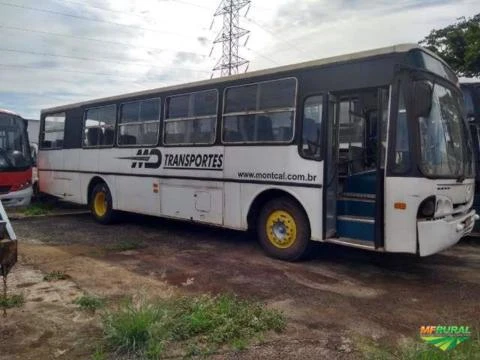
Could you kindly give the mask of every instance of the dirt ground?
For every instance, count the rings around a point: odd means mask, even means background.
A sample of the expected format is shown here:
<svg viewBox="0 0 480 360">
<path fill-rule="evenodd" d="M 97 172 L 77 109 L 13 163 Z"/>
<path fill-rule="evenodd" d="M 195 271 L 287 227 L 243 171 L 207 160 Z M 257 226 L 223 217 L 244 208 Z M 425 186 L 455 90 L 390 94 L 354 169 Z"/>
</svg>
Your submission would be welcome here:
<svg viewBox="0 0 480 360">
<path fill-rule="evenodd" d="M 476 332 L 480 325 L 480 240 L 465 240 L 449 250 L 427 258 L 390 254 L 379 254 L 336 246 L 319 245 L 312 260 L 300 263 L 281 262 L 265 256 L 253 238 L 247 234 L 185 223 L 132 215 L 124 217 L 121 223 L 110 226 L 97 225 L 88 215 L 80 214 L 75 216 L 45 217 L 17 220 L 13 224 L 19 240 L 20 261 L 9 276 L 9 288 L 12 293 L 23 293 L 26 301 L 22 308 L 9 310 L 7 318 L 0 317 L 0 359 L 87 359 L 91 357 L 102 336 L 99 317 L 79 310 L 73 301 L 85 292 L 115 300 L 129 295 L 166 296 L 174 292 L 193 293 L 219 293 L 232 292 L 246 298 L 259 300 L 284 311 L 289 322 L 284 334 L 267 336 L 264 342 L 257 344 L 242 352 L 221 354 L 218 358 L 245 359 L 271 358 L 280 359 L 356 359 L 360 357 L 358 339 L 367 339 L 381 344 L 396 345 L 409 339 L 418 340 L 418 330 L 421 325 L 469 325 Z M 44 274 L 56 270 L 64 271 L 70 276 L 69 280 L 47 282 L 43 280 Z M 121 251 L 124 243 L 139 242 L 139 249 Z"/>
</svg>

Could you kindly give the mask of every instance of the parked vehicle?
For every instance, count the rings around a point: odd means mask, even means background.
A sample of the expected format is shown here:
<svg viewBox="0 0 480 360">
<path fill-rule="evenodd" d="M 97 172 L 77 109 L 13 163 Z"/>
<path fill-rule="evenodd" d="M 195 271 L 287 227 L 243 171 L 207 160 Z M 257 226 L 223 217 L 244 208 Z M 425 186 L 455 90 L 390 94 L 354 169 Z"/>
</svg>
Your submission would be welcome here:
<svg viewBox="0 0 480 360">
<path fill-rule="evenodd" d="M 0 199 L 5 207 L 14 206 L 25 206 L 31 203 L 32 192 L 32 161 L 28 136 L 27 131 L 27 122 L 18 115 L 9 111 L 0 109 Z"/>
<path fill-rule="evenodd" d="M 281 259 L 296 260 L 308 253 L 310 241 L 326 242 L 383 252 L 401 252 L 428 256 L 449 247 L 471 231 L 477 216 L 472 208 L 474 189 L 473 156 L 457 77 L 445 62 L 434 54 L 416 45 L 400 45 L 391 47 L 216 79 L 128 94 L 42 110 L 38 163 L 40 191 L 89 206 L 95 219 L 102 223 L 111 223 L 117 210 L 182 219 L 242 230 L 256 229 L 260 243 L 268 254 Z"/>
<path fill-rule="evenodd" d="M 464 97 L 464 101 L 466 117 L 472 138 L 473 148 L 476 161 L 476 170 L 475 193 L 473 207 L 477 213 L 480 213 L 480 82 L 471 82 L 469 83 L 462 83 L 461 86 Z M 476 235 L 480 235 L 480 222 L 477 222 L 474 228 L 473 233 Z"/>
</svg>

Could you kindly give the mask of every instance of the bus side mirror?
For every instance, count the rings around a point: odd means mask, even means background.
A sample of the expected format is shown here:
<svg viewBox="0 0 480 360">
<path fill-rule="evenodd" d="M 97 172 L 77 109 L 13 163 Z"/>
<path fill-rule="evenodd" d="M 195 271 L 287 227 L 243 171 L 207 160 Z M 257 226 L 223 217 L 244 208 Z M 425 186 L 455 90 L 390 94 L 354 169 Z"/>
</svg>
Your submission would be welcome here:
<svg viewBox="0 0 480 360">
<path fill-rule="evenodd" d="M 414 94 L 413 92 L 414 100 L 414 112 L 415 118 L 423 117 L 427 117 L 430 113 L 432 105 L 432 101 L 433 89 L 432 85 L 427 81 L 416 81 L 414 87 Z"/>
</svg>

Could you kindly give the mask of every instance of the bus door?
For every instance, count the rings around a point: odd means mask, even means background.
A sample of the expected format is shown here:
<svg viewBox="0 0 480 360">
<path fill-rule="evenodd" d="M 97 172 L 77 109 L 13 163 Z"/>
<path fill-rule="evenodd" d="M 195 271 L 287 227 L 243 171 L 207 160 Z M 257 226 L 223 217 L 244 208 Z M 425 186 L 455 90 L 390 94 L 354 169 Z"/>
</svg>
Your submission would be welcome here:
<svg viewBox="0 0 480 360">
<path fill-rule="evenodd" d="M 331 165 L 326 165 L 326 176 L 330 175 L 330 179 L 325 178 L 326 218 L 326 238 L 338 242 L 360 245 L 367 248 L 377 248 L 383 245 L 383 178 L 385 151 L 386 123 L 388 108 L 388 89 L 374 88 L 348 93 L 339 93 L 334 100 L 336 105 L 333 113 L 334 121 L 329 121 L 334 127 L 331 133 L 326 133 L 328 138 L 325 158 Z M 334 237 L 328 215 L 333 209 L 336 213 L 336 231 Z M 329 154 L 329 149 L 336 149 L 335 154 Z M 332 199 L 336 198 L 335 205 L 329 205 Z"/>
</svg>

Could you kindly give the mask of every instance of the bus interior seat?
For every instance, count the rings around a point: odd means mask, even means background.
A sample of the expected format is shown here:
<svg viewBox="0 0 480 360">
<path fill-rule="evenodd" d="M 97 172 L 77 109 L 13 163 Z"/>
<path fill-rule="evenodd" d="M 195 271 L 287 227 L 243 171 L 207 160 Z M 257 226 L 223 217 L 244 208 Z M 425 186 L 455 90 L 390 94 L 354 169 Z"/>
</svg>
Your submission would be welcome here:
<svg viewBox="0 0 480 360">
<path fill-rule="evenodd" d="M 101 139 L 103 136 L 103 134 L 100 127 L 92 127 L 87 129 L 87 146 L 96 146 L 102 143 Z"/>
<path fill-rule="evenodd" d="M 54 147 L 58 148 L 62 148 L 63 146 L 63 139 L 57 139 L 55 142 L 55 143 Z"/>
<path fill-rule="evenodd" d="M 258 116 L 257 121 L 257 136 L 256 140 L 259 141 L 270 141 L 274 140 L 272 124 L 272 121 L 270 117 L 266 116 Z"/>
<path fill-rule="evenodd" d="M 229 130 L 225 130 L 224 136 L 224 140 L 227 142 L 241 142 L 243 141 L 241 133 L 239 131 Z"/>
<path fill-rule="evenodd" d="M 122 135 L 121 134 L 119 143 L 123 145 L 133 145 L 137 144 L 137 140 L 136 136 L 130 135 Z"/>
<path fill-rule="evenodd" d="M 47 140 L 43 140 L 42 143 L 42 147 L 47 148 L 51 148 L 52 146 L 52 141 Z"/>
<path fill-rule="evenodd" d="M 157 140 L 157 133 L 155 132 L 147 132 L 146 134 L 145 132 L 143 139 L 143 143 L 149 145 L 156 145 L 158 141 Z"/>
<path fill-rule="evenodd" d="M 104 138 L 102 139 L 105 141 L 101 144 L 106 145 L 112 145 L 114 141 L 114 130 L 112 129 L 105 129 L 104 132 Z"/>
</svg>

